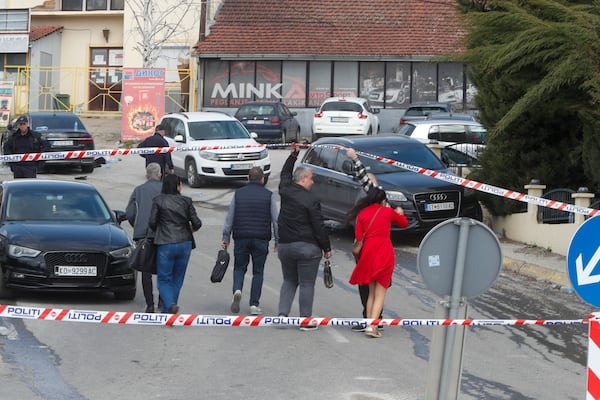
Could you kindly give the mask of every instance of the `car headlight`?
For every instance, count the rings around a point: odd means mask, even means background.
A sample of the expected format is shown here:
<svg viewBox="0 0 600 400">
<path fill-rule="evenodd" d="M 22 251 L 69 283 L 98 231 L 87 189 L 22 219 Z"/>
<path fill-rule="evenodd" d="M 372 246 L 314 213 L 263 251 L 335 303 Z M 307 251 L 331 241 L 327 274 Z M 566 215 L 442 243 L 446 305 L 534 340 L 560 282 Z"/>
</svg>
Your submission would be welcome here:
<svg viewBox="0 0 600 400">
<path fill-rule="evenodd" d="M 127 246 L 116 250 L 114 250 L 109 253 L 112 257 L 117 258 L 125 258 L 129 257 L 132 253 L 132 248 L 131 246 Z"/>
<path fill-rule="evenodd" d="M 408 201 L 408 200 L 405 195 L 401 192 L 395 191 L 386 191 L 386 194 L 388 201 L 399 202 L 404 202 Z"/>
<path fill-rule="evenodd" d="M 262 150 L 259 153 L 259 157 L 260 159 L 264 159 L 268 157 L 268 151 L 266 148 Z"/>
<path fill-rule="evenodd" d="M 26 257 L 33 258 L 38 256 L 41 252 L 41 251 L 34 249 L 22 246 L 10 244 L 8 248 L 8 252 L 9 256 L 16 258 Z"/>
<path fill-rule="evenodd" d="M 219 155 L 216 153 L 208 151 L 203 150 L 199 152 L 199 155 L 201 158 L 213 161 L 219 161 Z"/>
</svg>

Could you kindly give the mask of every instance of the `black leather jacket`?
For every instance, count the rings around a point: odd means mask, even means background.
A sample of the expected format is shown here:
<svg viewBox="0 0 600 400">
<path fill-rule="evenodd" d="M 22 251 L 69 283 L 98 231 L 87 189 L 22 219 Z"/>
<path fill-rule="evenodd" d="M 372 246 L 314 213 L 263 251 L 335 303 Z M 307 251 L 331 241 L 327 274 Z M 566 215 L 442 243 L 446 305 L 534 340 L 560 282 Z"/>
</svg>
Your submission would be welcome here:
<svg viewBox="0 0 600 400">
<path fill-rule="evenodd" d="M 149 222 L 149 227 L 155 231 L 154 244 L 160 245 L 192 241 L 194 249 L 195 245 L 192 230 L 196 231 L 203 225 L 197 214 L 191 198 L 178 194 L 159 194 L 153 201 Z"/>
</svg>

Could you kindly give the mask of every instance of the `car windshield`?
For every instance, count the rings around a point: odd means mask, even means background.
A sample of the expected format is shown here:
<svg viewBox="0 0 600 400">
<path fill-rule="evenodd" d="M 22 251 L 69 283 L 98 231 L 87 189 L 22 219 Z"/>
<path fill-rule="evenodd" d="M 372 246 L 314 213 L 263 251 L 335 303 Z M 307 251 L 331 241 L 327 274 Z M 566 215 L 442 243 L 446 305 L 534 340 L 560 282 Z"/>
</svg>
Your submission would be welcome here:
<svg viewBox="0 0 600 400">
<path fill-rule="evenodd" d="M 429 114 L 436 113 L 446 112 L 447 110 L 444 109 L 439 107 L 419 107 L 415 108 L 410 108 L 406 111 L 405 115 L 408 116 L 425 116 Z"/>
<path fill-rule="evenodd" d="M 275 108 L 271 105 L 245 105 L 240 107 L 236 115 L 239 118 L 259 116 L 275 116 Z"/>
<path fill-rule="evenodd" d="M 78 117 L 74 115 L 64 114 L 65 115 L 57 114 L 58 115 L 38 116 L 31 116 L 31 129 L 41 133 L 45 132 L 60 131 L 86 132 L 86 128 Z"/>
<path fill-rule="evenodd" d="M 247 131 L 237 120 L 233 121 L 228 120 L 226 121 L 212 121 L 190 122 L 189 124 L 190 136 L 195 140 L 210 140 L 233 139 L 249 139 L 250 137 Z"/>
<path fill-rule="evenodd" d="M 62 190 L 52 191 L 45 190 L 43 191 L 17 191 L 9 193 L 5 201 L 5 219 L 9 221 L 37 220 L 86 221 L 92 221 L 98 223 L 112 222 L 110 211 L 98 193 L 87 191 Z"/>
<path fill-rule="evenodd" d="M 322 105 L 321 111 L 339 111 L 358 112 L 362 112 L 363 110 L 361 105 L 356 103 L 344 101 L 340 101 L 336 102 L 334 101 L 332 102 L 328 102 Z"/>
<path fill-rule="evenodd" d="M 419 143 L 411 144 L 393 147 L 388 146 L 364 147 L 355 149 L 365 153 L 381 156 L 385 158 L 428 169 L 435 170 L 440 170 L 446 168 L 438 158 L 425 146 Z M 395 173 L 408 170 L 399 167 L 370 159 L 360 156 L 361 160 L 368 172 L 376 174 Z"/>
</svg>

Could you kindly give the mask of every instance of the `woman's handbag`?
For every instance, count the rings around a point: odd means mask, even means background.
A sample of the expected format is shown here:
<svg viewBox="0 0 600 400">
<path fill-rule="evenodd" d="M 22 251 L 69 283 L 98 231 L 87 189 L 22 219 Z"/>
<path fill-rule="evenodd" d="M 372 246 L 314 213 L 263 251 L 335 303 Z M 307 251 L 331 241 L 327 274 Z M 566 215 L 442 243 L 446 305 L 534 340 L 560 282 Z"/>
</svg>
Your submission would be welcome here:
<svg viewBox="0 0 600 400">
<path fill-rule="evenodd" d="M 138 241 L 133 252 L 129 260 L 129 266 L 132 268 L 142 272 L 148 272 L 156 275 L 156 247 L 153 242 L 153 238 L 146 237 Z"/>
<path fill-rule="evenodd" d="M 354 256 L 356 263 L 359 260 L 362 249 L 366 235 L 372 224 L 379 211 L 381 210 L 381 206 L 375 213 L 372 218 L 367 228 L 363 234 L 362 239 L 358 241 L 355 242 L 352 251 L 352 255 Z"/>
<path fill-rule="evenodd" d="M 229 264 L 230 258 L 229 253 L 224 249 L 219 250 L 216 262 L 211 273 L 211 282 L 216 283 L 221 282 L 224 276 Z"/>
<path fill-rule="evenodd" d="M 327 258 L 324 262 L 323 276 L 324 284 L 326 288 L 332 288 L 334 285 L 332 272 L 330 262 Z"/>
</svg>

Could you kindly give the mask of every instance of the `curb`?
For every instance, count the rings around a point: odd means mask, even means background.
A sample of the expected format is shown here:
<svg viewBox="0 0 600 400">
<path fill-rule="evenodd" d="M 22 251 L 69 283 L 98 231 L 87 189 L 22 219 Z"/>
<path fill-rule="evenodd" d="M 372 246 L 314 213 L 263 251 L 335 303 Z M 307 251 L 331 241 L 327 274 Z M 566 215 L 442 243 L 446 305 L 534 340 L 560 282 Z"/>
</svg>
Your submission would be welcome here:
<svg viewBox="0 0 600 400">
<path fill-rule="evenodd" d="M 529 277 L 548 281 L 566 289 L 571 289 L 572 285 L 567 273 L 556 271 L 552 269 L 518 260 L 504 256 L 503 259 L 503 268 Z"/>
</svg>

